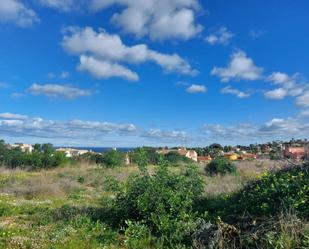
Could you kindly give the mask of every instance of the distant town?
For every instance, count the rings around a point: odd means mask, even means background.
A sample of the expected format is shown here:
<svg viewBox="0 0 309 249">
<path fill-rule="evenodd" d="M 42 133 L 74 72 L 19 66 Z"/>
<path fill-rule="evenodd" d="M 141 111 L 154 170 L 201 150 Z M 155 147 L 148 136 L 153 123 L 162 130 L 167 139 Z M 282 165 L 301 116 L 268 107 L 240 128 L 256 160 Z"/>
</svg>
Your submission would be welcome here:
<svg viewBox="0 0 309 249">
<path fill-rule="evenodd" d="M 251 160 L 261 160 L 265 159 L 274 160 L 283 160 L 287 159 L 295 161 L 302 161 L 309 158 L 309 141 L 306 139 L 292 139 L 289 141 L 274 141 L 261 144 L 251 144 L 247 146 L 240 145 L 234 146 L 225 145 L 225 146 L 215 143 L 208 146 L 191 148 L 181 147 L 160 147 L 154 148 L 157 154 L 166 155 L 172 153 L 176 153 L 195 162 L 206 163 L 217 157 L 224 157 L 232 161 Z M 89 149 L 85 149 L 65 147 L 56 147 L 55 151 L 62 153 L 68 158 L 72 158 L 90 154 L 94 155 L 97 154 L 101 154 L 104 152 L 96 152 Z M 32 153 L 35 149 L 35 145 L 33 145 L 22 143 L 15 143 L 13 144 L 7 144 L 7 147 L 12 149 L 17 148 L 26 153 Z M 126 153 L 126 164 L 130 163 L 129 155 L 130 151 Z M 117 150 L 117 148 L 112 148 L 109 150 Z"/>
</svg>

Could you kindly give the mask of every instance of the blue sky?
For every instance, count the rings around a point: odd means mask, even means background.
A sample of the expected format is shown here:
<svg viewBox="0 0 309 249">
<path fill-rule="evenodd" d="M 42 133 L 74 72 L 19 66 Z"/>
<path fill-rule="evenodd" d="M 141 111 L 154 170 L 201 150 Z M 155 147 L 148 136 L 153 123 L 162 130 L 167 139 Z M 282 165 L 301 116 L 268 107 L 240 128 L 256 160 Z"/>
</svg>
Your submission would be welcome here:
<svg viewBox="0 0 309 249">
<path fill-rule="evenodd" d="M 309 59 L 308 0 L 265 1 L 217 0 L 208 1 L 190 0 L 87 0 L 1 0 L 0 8 L 0 136 L 9 142 L 51 142 L 56 145 L 103 146 L 176 145 L 201 146 L 216 142 L 227 144 L 253 143 L 277 139 L 306 138 L 309 134 Z"/>
</svg>

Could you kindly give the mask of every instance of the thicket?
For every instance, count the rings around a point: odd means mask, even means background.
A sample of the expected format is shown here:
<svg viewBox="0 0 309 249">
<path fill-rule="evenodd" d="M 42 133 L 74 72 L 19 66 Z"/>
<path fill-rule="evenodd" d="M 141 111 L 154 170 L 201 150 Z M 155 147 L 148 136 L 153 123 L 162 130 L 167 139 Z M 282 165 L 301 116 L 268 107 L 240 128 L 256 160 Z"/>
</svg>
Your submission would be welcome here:
<svg viewBox="0 0 309 249">
<path fill-rule="evenodd" d="M 36 144 L 34 147 L 34 151 L 31 153 L 26 152 L 22 152 L 19 148 L 9 148 L 2 139 L 0 142 L 0 166 L 4 166 L 10 168 L 27 168 L 35 170 L 40 169 L 45 169 L 59 166 L 67 162 L 67 158 L 65 157 L 64 153 L 60 152 L 56 152 L 51 144 L 42 144 L 44 145 Z"/>
<path fill-rule="evenodd" d="M 113 224 L 118 227 L 128 227 L 125 233 L 133 244 L 139 243 L 131 237 L 136 237 L 141 240 L 145 240 L 150 234 L 166 247 L 172 247 L 186 242 L 187 231 L 191 229 L 194 224 L 194 220 L 197 219 L 197 213 L 193 211 L 193 204 L 197 198 L 201 197 L 203 190 L 203 184 L 199 174 L 195 166 L 189 166 L 181 173 L 171 173 L 168 168 L 169 164 L 167 161 L 162 159 L 159 163 L 158 168 L 154 174 L 150 176 L 147 172 L 130 178 L 126 183 L 119 191 L 115 193 L 115 197 L 109 204 L 109 212 L 113 220 Z"/>
<path fill-rule="evenodd" d="M 248 183 L 242 190 L 230 195 L 224 195 L 213 197 L 205 197 L 201 199 L 194 205 L 200 214 L 207 212 L 212 225 L 203 225 L 202 234 L 207 238 L 203 243 L 211 240 L 222 245 L 213 248 L 309 248 L 309 234 L 308 227 L 303 224 L 308 224 L 309 212 L 309 182 L 308 163 L 301 166 L 294 166 L 275 172 L 266 173 L 258 180 Z M 216 239 L 213 237 L 216 233 Z"/>
<path fill-rule="evenodd" d="M 213 160 L 207 165 L 205 167 L 205 172 L 209 175 L 222 174 L 222 175 L 230 173 L 236 173 L 236 166 L 229 160 L 223 157 L 218 157 Z"/>
<path fill-rule="evenodd" d="M 103 153 L 86 153 L 82 155 L 73 157 L 72 160 L 74 162 L 87 162 L 91 164 L 95 164 L 108 168 L 113 168 L 123 166 L 125 161 L 125 153 L 118 151 L 114 150 L 110 150 Z"/>
</svg>

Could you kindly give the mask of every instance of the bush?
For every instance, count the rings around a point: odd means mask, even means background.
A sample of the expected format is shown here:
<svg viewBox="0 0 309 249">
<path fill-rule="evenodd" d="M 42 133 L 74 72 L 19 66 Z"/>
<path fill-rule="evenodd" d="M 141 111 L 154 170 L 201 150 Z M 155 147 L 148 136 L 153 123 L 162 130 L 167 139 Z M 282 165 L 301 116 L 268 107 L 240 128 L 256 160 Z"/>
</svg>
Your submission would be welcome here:
<svg viewBox="0 0 309 249">
<path fill-rule="evenodd" d="M 161 161 L 158 169 L 153 176 L 145 174 L 131 178 L 127 183 L 124 190 L 117 193 L 116 197 L 113 204 L 113 212 L 118 218 L 118 224 L 124 226 L 127 219 L 133 222 L 142 222 L 149 228 L 153 235 L 161 239 L 166 246 L 174 245 L 183 241 L 185 232 L 191 224 L 195 216 L 192 205 L 195 199 L 201 196 L 203 188 L 202 181 L 195 167 L 190 167 L 180 174 L 173 174 L 169 172 L 167 161 Z"/>
<path fill-rule="evenodd" d="M 249 214 L 258 216 L 263 215 L 270 216 L 278 213 L 283 209 L 292 209 L 299 213 L 302 216 L 308 218 L 309 216 L 309 208 L 308 204 L 309 200 L 309 167 L 308 164 L 306 165 L 284 169 L 277 172 L 265 174 L 261 179 L 251 183 L 238 193 L 231 197 L 230 204 L 232 210 L 228 211 L 229 213 L 233 210 L 237 214 L 248 212 Z"/>
<path fill-rule="evenodd" d="M 34 151 L 31 153 L 26 152 L 22 152 L 19 148 L 9 148 L 2 139 L 0 141 L 0 166 L 5 166 L 9 168 L 28 168 L 32 170 L 44 169 L 56 167 L 64 164 L 69 160 L 65 156 L 65 154 L 61 152 L 56 152 L 51 144 L 45 144 L 41 145 L 37 144 L 34 147 Z"/>
<path fill-rule="evenodd" d="M 142 161 L 142 163 L 147 162 L 147 164 L 152 164 L 154 165 L 158 163 L 160 159 L 160 155 L 156 152 L 156 148 L 148 147 L 141 147 L 143 148 L 138 148 L 134 150 L 134 151 L 130 153 L 130 160 L 134 163 L 138 165 L 140 165 Z"/>
<path fill-rule="evenodd" d="M 113 150 L 104 153 L 103 158 L 103 162 L 104 166 L 109 167 L 107 168 L 112 168 L 120 166 L 122 166 L 124 162 L 124 157 L 123 153 Z"/>
<path fill-rule="evenodd" d="M 205 168 L 205 172 L 210 175 L 221 174 L 223 175 L 229 173 L 236 173 L 236 166 L 226 158 L 220 157 L 221 158 L 217 158 L 210 162 Z"/>
<path fill-rule="evenodd" d="M 152 238 L 151 233 L 149 229 L 146 225 L 139 222 L 126 221 L 127 228 L 125 231 L 125 245 L 126 245 L 128 249 L 144 249 L 149 247 L 152 243 Z"/>
<path fill-rule="evenodd" d="M 172 151 L 170 152 L 165 155 L 165 159 L 170 162 L 170 163 L 175 164 L 183 162 L 192 162 L 192 160 L 184 156 L 179 154 L 179 153 L 175 151 Z"/>
</svg>

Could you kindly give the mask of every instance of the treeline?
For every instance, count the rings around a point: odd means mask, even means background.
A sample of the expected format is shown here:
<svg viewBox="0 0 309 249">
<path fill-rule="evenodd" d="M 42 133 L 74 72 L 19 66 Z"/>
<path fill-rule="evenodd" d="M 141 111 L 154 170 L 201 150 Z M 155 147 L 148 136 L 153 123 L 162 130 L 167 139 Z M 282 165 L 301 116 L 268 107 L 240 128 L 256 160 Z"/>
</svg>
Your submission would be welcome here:
<svg viewBox="0 0 309 249">
<path fill-rule="evenodd" d="M 120 151 L 112 150 L 102 153 L 87 153 L 77 157 L 73 159 L 76 161 L 86 161 L 100 165 L 110 168 L 122 166 L 128 161 L 133 164 L 140 165 L 140 164 L 151 165 L 157 165 L 162 158 L 174 165 L 182 163 L 188 163 L 192 162 L 192 160 L 180 154 L 175 151 L 172 151 L 164 155 L 157 153 L 157 149 L 152 147 L 140 147 L 142 148 L 137 148 L 129 152 L 125 153 Z"/>
<path fill-rule="evenodd" d="M 138 165 L 150 165 L 148 164 L 157 165 L 162 158 L 174 165 L 182 163 L 188 163 L 192 161 L 176 152 L 172 151 L 165 155 L 161 155 L 156 152 L 156 148 L 146 147 L 138 148 L 126 153 L 120 151 L 112 150 L 100 153 L 88 153 L 70 158 L 66 157 L 64 152 L 57 152 L 52 144 L 34 144 L 32 153 L 24 152 L 19 148 L 13 148 L 7 145 L 4 140 L 0 140 L 0 166 L 11 168 L 25 168 L 33 170 L 53 168 L 69 163 L 72 164 L 85 162 L 98 165 L 109 168 L 119 167 L 124 166 L 130 163 Z"/>
<path fill-rule="evenodd" d="M 54 147 L 50 144 L 35 144 L 34 149 L 32 153 L 24 152 L 19 148 L 12 148 L 7 145 L 3 140 L 0 140 L 0 166 L 4 166 L 10 168 L 18 168 L 41 169 L 46 169 L 56 167 L 63 164 L 67 162 L 68 159 L 66 158 L 64 153 L 55 151 Z"/>
</svg>

